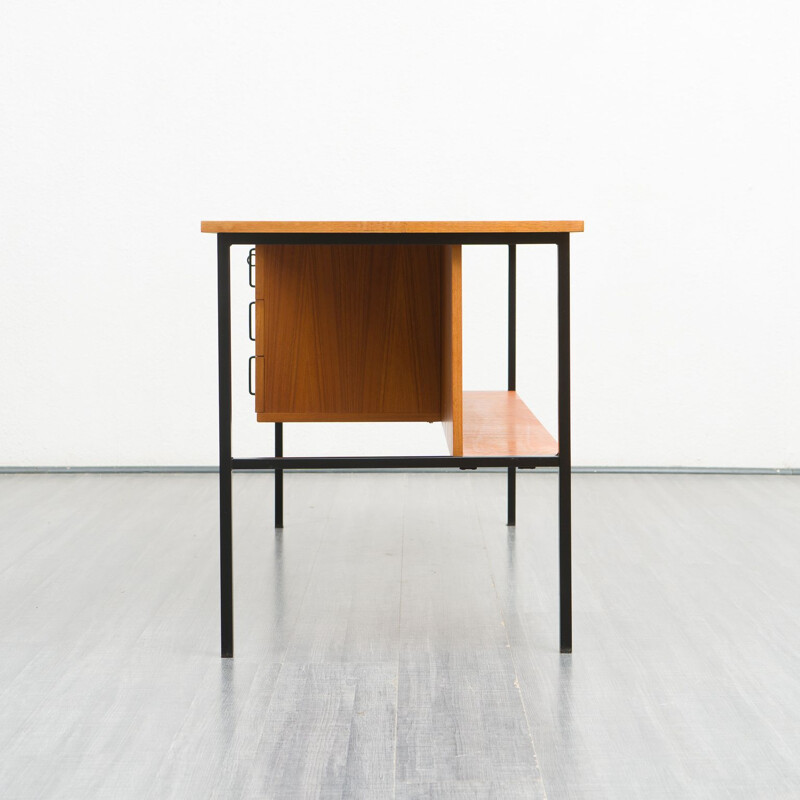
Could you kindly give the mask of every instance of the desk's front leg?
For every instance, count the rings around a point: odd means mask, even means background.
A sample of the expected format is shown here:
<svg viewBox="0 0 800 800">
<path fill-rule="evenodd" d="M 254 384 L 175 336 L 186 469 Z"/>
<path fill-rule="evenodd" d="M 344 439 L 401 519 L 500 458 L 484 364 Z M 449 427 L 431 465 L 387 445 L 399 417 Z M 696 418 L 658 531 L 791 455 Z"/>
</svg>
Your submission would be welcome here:
<svg viewBox="0 0 800 800">
<path fill-rule="evenodd" d="M 508 363 L 508 391 L 516 391 L 516 245 L 511 243 L 508 247 L 508 343 L 507 347 Z M 515 526 L 516 512 L 516 469 L 513 465 L 507 468 L 507 526 Z"/>
<path fill-rule="evenodd" d="M 275 519 L 274 526 L 277 529 L 283 529 L 283 469 L 276 469 L 274 476 L 275 485 L 274 488 L 274 515 Z M 277 422 L 275 425 L 275 457 L 283 457 L 283 423 Z"/>
<path fill-rule="evenodd" d="M 570 403 L 570 265 L 569 234 L 561 234 L 558 241 L 558 383 L 559 503 L 559 576 L 560 598 L 560 650 L 563 654 L 572 652 L 571 539 L 571 478 Z"/>
<path fill-rule="evenodd" d="M 219 479 L 220 525 L 221 655 L 225 659 L 233 656 L 233 571 L 232 548 L 232 461 L 231 444 L 232 422 L 231 361 L 230 247 L 230 243 L 225 235 L 217 234 L 218 309 L 219 428 Z"/>
</svg>

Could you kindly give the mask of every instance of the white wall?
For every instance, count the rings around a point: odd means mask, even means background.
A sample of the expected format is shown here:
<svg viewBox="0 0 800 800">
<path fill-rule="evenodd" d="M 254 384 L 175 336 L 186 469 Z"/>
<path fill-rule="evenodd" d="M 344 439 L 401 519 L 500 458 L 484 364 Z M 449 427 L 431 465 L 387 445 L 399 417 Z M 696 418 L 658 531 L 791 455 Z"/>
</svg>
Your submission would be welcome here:
<svg viewBox="0 0 800 800">
<path fill-rule="evenodd" d="M 198 226 L 205 219 L 586 219 L 586 233 L 573 237 L 574 456 L 577 464 L 800 467 L 798 234 L 799 6 L 792 2 L 503 2 L 153 2 L 6 2 L 0 32 L 0 465 L 204 465 L 216 462 L 215 244 Z M 520 389 L 549 424 L 555 420 L 554 253 L 545 247 L 520 249 Z M 505 257 L 502 247 L 466 253 L 466 388 L 502 388 L 505 377 Z M 444 445 L 438 426 L 324 426 L 287 426 L 287 453 L 439 452 Z M 236 447 L 238 455 L 269 453 L 272 427 L 255 424 L 246 393 L 245 254 L 234 252 L 238 274 Z"/>
</svg>

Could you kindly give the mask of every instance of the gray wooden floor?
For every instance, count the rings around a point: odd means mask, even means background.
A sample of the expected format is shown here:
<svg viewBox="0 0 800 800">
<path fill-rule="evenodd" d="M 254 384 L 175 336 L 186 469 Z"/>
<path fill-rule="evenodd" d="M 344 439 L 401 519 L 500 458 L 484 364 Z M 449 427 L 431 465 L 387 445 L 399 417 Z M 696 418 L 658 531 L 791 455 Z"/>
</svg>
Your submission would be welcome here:
<svg viewBox="0 0 800 800">
<path fill-rule="evenodd" d="M 485 474 L 288 474 L 286 481 L 286 529 L 278 535 L 270 528 L 272 476 L 242 475 L 235 478 L 236 659 L 219 660 L 216 475 L 0 475 L 0 798 L 131 798 L 437 797 L 620 798 L 800 798 L 800 478 L 784 476 L 575 475 L 574 479 L 575 653 L 561 657 L 557 651 L 556 475 L 524 474 L 518 479 L 517 529 L 504 527 L 504 475 Z"/>
</svg>

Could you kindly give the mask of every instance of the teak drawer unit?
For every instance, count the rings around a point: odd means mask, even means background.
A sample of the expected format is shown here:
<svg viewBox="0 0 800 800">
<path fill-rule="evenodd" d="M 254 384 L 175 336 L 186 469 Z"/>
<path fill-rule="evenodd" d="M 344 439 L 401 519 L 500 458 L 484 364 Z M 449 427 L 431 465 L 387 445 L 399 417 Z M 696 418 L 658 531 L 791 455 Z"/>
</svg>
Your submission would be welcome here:
<svg viewBox="0 0 800 800">
<path fill-rule="evenodd" d="M 256 334 L 255 406 L 259 422 L 442 421 L 451 455 L 462 455 L 461 245 L 333 245 L 258 245 L 255 252 Z"/>
</svg>

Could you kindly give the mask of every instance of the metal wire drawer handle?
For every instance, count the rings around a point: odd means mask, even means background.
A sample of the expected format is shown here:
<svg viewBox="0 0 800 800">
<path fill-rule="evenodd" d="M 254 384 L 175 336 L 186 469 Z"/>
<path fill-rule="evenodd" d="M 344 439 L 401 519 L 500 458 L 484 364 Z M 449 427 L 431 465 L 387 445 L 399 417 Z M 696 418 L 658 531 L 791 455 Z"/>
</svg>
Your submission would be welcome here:
<svg viewBox="0 0 800 800">
<path fill-rule="evenodd" d="M 255 259 L 256 249 L 251 247 L 247 259 L 247 263 L 249 267 L 249 284 L 252 288 L 256 288 L 255 277 Z"/>
</svg>

